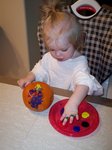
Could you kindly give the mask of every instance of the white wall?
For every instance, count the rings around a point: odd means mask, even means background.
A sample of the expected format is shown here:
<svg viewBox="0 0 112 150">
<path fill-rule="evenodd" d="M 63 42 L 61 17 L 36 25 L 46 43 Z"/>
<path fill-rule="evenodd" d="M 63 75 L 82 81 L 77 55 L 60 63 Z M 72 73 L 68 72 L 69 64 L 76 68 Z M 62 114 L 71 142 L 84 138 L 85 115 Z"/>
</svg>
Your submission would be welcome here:
<svg viewBox="0 0 112 150">
<path fill-rule="evenodd" d="M 29 69 L 29 65 L 28 46 L 27 40 L 26 23 L 25 13 L 24 4 L 24 0 L 0 0 L 0 75 L 17 78 L 24 75 Z"/>
</svg>

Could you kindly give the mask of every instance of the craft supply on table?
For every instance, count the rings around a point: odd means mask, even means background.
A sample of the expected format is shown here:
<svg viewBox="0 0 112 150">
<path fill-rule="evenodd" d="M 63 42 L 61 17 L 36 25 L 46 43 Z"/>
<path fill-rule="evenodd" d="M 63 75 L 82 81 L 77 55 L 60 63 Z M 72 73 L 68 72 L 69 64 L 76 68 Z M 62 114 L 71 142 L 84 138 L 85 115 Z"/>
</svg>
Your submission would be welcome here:
<svg viewBox="0 0 112 150">
<path fill-rule="evenodd" d="M 53 101 L 53 95 L 54 97 L 53 91 L 48 84 L 47 84 L 43 82 L 33 82 L 29 84 L 24 88 L 23 93 L 23 99 L 24 103 L 26 106 L 28 108 L 34 111 L 41 111 L 45 110 L 50 106 Z"/>
<path fill-rule="evenodd" d="M 86 136 L 94 132 L 97 128 L 99 124 L 99 115 L 97 111 L 94 106 L 93 106 L 85 100 L 82 101 L 79 107 L 79 120 L 75 120 L 77 119 L 75 117 L 74 120 L 72 124 L 69 123 L 69 121 L 65 124 L 67 125 L 63 125 L 61 120 L 60 119 L 61 116 L 64 110 L 64 105 L 67 103 L 68 99 L 63 99 L 65 100 L 62 100 L 54 104 L 51 108 L 49 114 L 49 120 L 54 129 L 55 129 L 62 134 L 69 136 L 76 137 L 81 137 Z"/>
</svg>

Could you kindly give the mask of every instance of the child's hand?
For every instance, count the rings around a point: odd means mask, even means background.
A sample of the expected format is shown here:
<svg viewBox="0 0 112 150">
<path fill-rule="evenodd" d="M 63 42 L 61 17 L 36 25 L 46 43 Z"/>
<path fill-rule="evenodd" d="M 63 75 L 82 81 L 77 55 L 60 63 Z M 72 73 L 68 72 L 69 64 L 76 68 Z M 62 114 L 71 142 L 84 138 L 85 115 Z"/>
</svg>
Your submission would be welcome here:
<svg viewBox="0 0 112 150">
<path fill-rule="evenodd" d="M 65 106 L 64 109 L 64 111 L 60 119 L 61 120 L 63 125 L 65 125 L 69 120 L 70 125 L 73 121 L 75 116 L 78 121 L 79 119 L 78 112 L 78 108 L 73 102 L 73 101 L 68 100 L 68 101 Z"/>
<path fill-rule="evenodd" d="M 35 80 L 35 75 L 31 72 L 29 72 L 28 75 L 21 79 L 17 81 L 18 84 L 21 88 L 25 88 L 27 85 Z"/>
<path fill-rule="evenodd" d="M 17 82 L 19 86 L 23 89 L 24 88 L 30 83 L 32 83 L 28 81 L 24 78 L 21 79 L 17 81 Z"/>
<path fill-rule="evenodd" d="M 64 112 L 61 117 L 61 120 L 64 126 L 67 122 L 68 120 L 70 124 L 71 123 L 72 123 L 75 116 L 77 120 L 79 120 L 78 111 L 78 107 L 83 99 L 84 99 L 87 94 L 89 90 L 89 87 L 84 85 L 77 85 L 75 89 L 75 90 L 66 104 L 64 108 Z"/>
</svg>

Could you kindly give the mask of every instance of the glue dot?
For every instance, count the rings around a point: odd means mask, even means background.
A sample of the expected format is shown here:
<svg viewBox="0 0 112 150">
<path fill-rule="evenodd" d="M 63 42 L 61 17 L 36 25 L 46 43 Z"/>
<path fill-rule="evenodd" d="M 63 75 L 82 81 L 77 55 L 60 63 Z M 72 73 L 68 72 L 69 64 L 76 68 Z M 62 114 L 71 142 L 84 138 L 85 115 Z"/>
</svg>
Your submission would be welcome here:
<svg viewBox="0 0 112 150">
<path fill-rule="evenodd" d="M 82 121 L 82 126 L 86 128 L 87 127 L 89 126 L 89 123 L 85 121 L 83 123 Z"/>
<path fill-rule="evenodd" d="M 88 112 L 83 112 L 82 114 L 82 118 L 88 118 L 90 116 Z"/>
<path fill-rule="evenodd" d="M 60 112 L 61 116 L 63 114 L 64 110 L 64 108 L 62 108 Z"/>
<path fill-rule="evenodd" d="M 79 132 L 80 131 L 80 127 L 78 126 L 74 126 L 73 129 L 75 132 Z"/>
</svg>

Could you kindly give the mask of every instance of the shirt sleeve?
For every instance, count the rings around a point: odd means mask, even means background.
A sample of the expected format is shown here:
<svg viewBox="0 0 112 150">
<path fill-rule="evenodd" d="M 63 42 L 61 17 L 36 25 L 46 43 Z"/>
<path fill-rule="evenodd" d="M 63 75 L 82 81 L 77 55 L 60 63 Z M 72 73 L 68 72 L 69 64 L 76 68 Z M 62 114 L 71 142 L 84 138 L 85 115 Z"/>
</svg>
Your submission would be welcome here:
<svg viewBox="0 0 112 150">
<path fill-rule="evenodd" d="M 46 60 L 46 56 L 42 56 L 44 57 L 37 63 L 36 64 L 32 70 L 30 71 L 33 72 L 35 76 L 35 80 L 37 81 L 46 82 L 48 81 L 48 74 L 46 68 L 47 65 L 46 62 L 47 64 Z"/>
<path fill-rule="evenodd" d="M 103 93 L 103 89 L 99 82 L 98 82 L 94 76 L 90 75 L 90 73 L 86 71 L 77 71 L 79 72 L 75 73 L 73 81 L 74 86 L 75 85 L 85 85 L 89 87 L 88 95 L 102 95 Z"/>
</svg>

